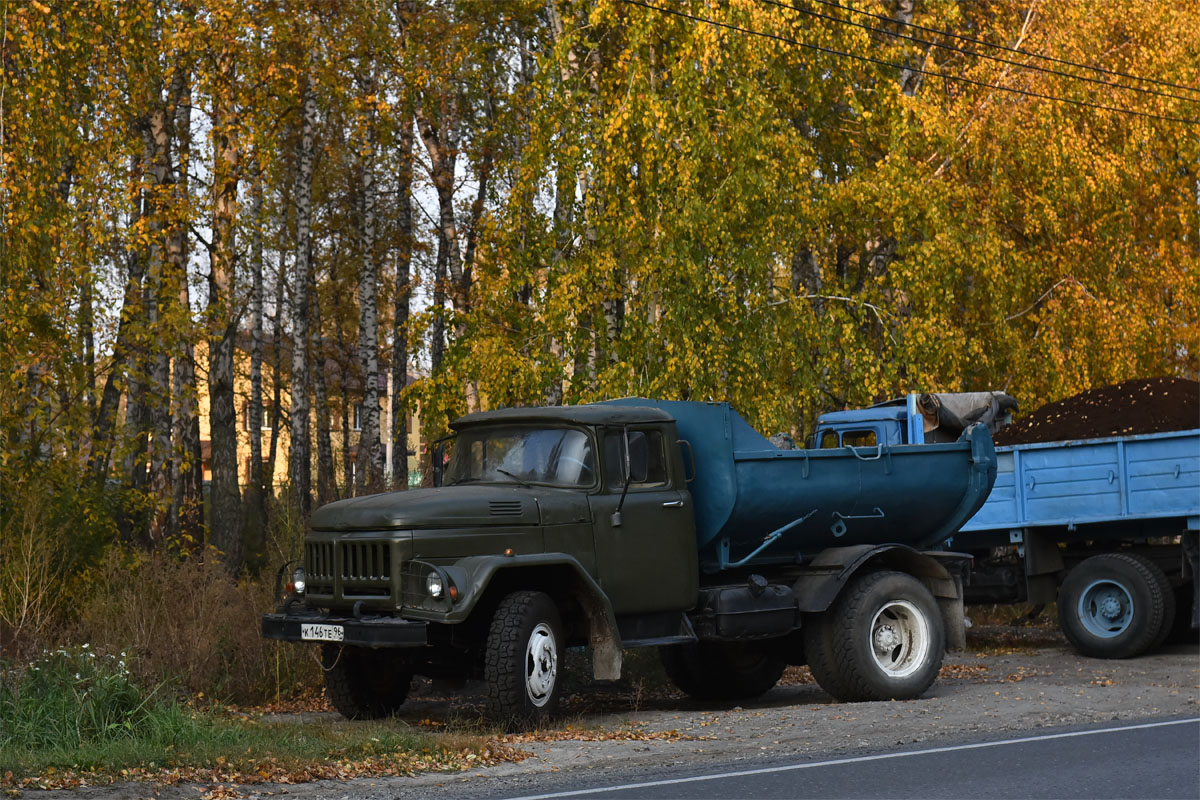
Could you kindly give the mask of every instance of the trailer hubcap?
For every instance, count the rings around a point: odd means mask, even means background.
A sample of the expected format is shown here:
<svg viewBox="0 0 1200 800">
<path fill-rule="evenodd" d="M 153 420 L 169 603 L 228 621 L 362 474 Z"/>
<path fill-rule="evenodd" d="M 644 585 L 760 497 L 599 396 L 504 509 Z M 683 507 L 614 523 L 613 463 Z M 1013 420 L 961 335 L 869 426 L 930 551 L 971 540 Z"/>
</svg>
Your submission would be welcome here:
<svg viewBox="0 0 1200 800">
<path fill-rule="evenodd" d="M 1092 634 L 1101 638 L 1112 638 L 1124 632 L 1132 621 L 1134 610 L 1133 600 L 1129 592 L 1121 584 L 1108 580 L 1097 580 L 1088 585 L 1080 595 L 1078 607 L 1078 616 L 1084 627 Z"/>
<path fill-rule="evenodd" d="M 531 702 L 538 707 L 544 706 L 549 700 L 553 692 L 557 675 L 558 657 L 556 644 L 553 631 L 547 623 L 539 623 L 532 631 L 527 645 L 526 662 L 526 691 Z"/>
<path fill-rule="evenodd" d="M 902 600 L 895 600 L 885 604 L 876 614 L 871 627 L 871 650 L 876 663 L 889 677 L 902 678 L 917 672 L 927 660 L 930 646 L 930 632 L 928 620 L 912 603 Z"/>
</svg>

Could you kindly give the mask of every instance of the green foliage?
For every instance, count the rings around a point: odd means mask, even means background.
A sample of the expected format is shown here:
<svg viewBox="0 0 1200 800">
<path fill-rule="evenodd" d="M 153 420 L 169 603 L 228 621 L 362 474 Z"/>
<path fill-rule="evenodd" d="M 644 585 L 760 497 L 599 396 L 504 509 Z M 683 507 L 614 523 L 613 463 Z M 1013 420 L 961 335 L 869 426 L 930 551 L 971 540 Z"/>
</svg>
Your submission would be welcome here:
<svg viewBox="0 0 1200 800">
<path fill-rule="evenodd" d="M 315 724 L 269 724 L 228 715 L 218 705 L 199 708 L 177 702 L 162 686 L 148 690 L 133 678 L 133 654 L 107 654 L 88 644 L 49 652 L 25 666 L 0 663 L 0 762 L 14 779 L 66 770 L 117 773 L 145 771 L 197 768 L 218 769 L 231 776 L 240 771 L 253 774 L 268 768 L 272 776 L 287 779 L 288 769 L 309 770 L 312 764 L 384 756 L 411 770 L 410 763 L 450 762 L 459 748 L 482 751 L 482 742 L 417 734 L 391 723 L 343 725 Z"/>
<path fill-rule="evenodd" d="M 121 499 L 114 491 L 80 483 L 78 476 L 64 462 L 48 462 L 36 477 L 22 474 L 16 470 L 0 472 L 0 643 L 10 655 L 19 655 L 50 640 L 61 631 L 65 613 L 81 600 L 79 579 L 96 563 L 116 536 L 115 515 Z"/>
<path fill-rule="evenodd" d="M 132 680 L 126 653 L 108 654 L 86 645 L 50 652 L 23 668 L 5 667 L 0 687 L 0 752 L 41 751 L 66 751 L 129 739 L 150 726 L 150 718 L 166 709 L 163 700 L 143 691 Z"/>
</svg>

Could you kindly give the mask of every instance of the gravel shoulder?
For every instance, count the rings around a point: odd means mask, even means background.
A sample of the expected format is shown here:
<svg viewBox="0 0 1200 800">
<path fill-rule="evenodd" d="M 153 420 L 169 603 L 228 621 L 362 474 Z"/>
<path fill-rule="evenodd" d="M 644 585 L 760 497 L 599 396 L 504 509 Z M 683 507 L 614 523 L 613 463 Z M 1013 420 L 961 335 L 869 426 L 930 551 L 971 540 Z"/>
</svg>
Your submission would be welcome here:
<svg viewBox="0 0 1200 800">
<path fill-rule="evenodd" d="M 25 792 L 28 798 L 195 798 L 199 797 L 418 798 L 484 796 L 544 790 L 548 780 L 568 773 L 612 771 L 650 776 L 665 769 L 744 761 L 749 768 L 757 761 L 790 757 L 853 755 L 892 748 L 1023 735 L 1052 729 L 1114 721 L 1197 716 L 1200 691 L 1200 647 L 1180 644 L 1132 660 L 1110 661 L 1079 657 L 1055 630 L 997 627 L 972 630 L 966 651 L 947 655 L 941 677 L 924 697 L 916 701 L 837 704 L 813 682 L 805 669 L 790 669 L 782 683 L 757 700 L 736 706 L 695 703 L 664 687 L 639 684 L 579 686 L 567 706 L 566 719 L 558 729 L 534 736 L 508 737 L 507 742 L 531 755 L 526 760 L 458 773 L 288 785 L 206 786 L 154 786 L 130 784 L 65 792 Z M 478 686 L 451 692 L 426 684 L 406 706 L 402 721 L 424 729 L 471 729 L 478 717 Z M 299 715 L 277 715 L 280 722 L 348 724 L 330 712 L 311 712 Z"/>
</svg>

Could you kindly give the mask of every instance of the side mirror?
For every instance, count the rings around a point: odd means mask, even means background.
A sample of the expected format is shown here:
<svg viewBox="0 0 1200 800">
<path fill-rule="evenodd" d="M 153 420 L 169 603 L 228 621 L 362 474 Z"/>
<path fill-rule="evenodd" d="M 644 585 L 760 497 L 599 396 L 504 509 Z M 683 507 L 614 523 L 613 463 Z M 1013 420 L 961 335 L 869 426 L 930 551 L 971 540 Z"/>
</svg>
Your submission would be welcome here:
<svg viewBox="0 0 1200 800">
<path fill-rule="evenodd" d="M 626 465 L 627 470 L 626 474 L 627 482 L 638 483 L 643 483 L 647 481 L 648 475 L 649 448 L 647 438 L 643 431 L 635 431 L 627 434 L 626 443 L 627 460 Z"/>
<path fill-rule="evenodd" d="M 453 434 L 437 439 L 431 448 L 432 470 L 433 487 L 439 487 L 443 485 L 444 470 L 446 462 L 446 443 L 454 439 L 457 434 Z"/>
</svg>

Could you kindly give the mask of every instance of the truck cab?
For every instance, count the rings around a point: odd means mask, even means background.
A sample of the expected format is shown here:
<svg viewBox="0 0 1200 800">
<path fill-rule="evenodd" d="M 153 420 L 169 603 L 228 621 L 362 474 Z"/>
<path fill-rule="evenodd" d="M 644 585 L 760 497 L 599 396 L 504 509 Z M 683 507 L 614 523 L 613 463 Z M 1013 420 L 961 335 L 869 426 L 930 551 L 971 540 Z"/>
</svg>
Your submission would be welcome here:
<svg viewBox="0 0 1200 800">
<path fill-rule="evenodd" d="M 883 447 L 904 444 L 923 444 L 955 441 L 970 424 L 979 423 L 985 424 L 992 433 L 1010 422 L 1018 404 L 1013 398 L 1002 392 L 975 392 L 971 393 L 910 393 L 904 397 L 877 404 L 867 408 L 826 413 L 819 417 L 814 432 L 808 441 L 809 448 L 820 449 L 842 447 Z"/>
</svg>

